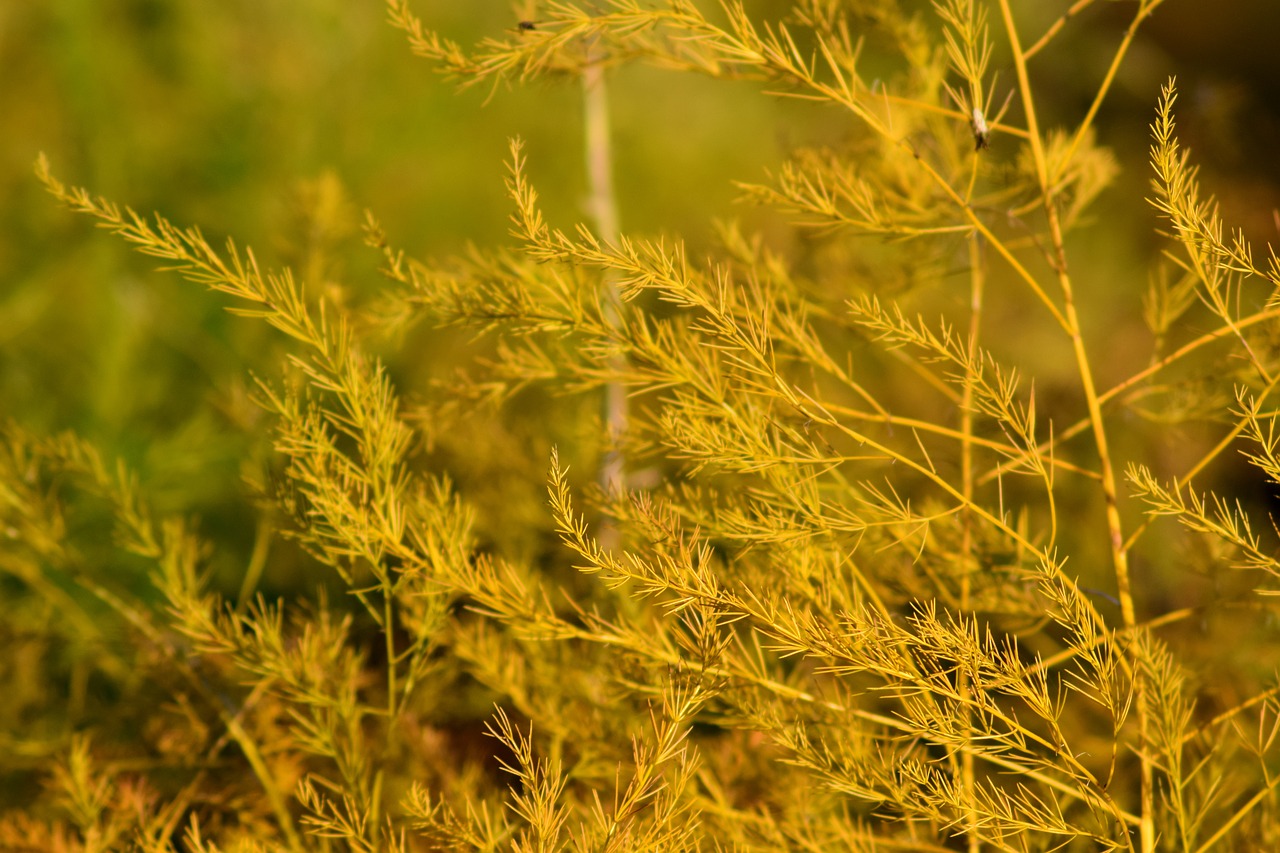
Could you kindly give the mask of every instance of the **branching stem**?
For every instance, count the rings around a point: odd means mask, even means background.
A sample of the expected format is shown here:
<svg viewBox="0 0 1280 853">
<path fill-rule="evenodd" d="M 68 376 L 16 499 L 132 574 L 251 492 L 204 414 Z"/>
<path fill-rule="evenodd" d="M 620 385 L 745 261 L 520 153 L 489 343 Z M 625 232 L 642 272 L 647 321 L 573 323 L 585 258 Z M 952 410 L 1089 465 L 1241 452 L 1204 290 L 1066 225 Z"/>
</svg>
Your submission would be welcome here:
<svg viewBox="0 0 1280 853">
<path fill-rule="evenodd" d="M 1112 559 L 1124 626 L 1129 630 L 1137 624 L 1128 560 L 1118 502 L 1117 480 L 1107 439 L 1105 422 L 1083 338 L 1075 302 L 1074 290 L 1068 270 L 1065 246 L 1057 205 L 1051 190 L 1051 181 L 1026 64 L 1008 0 L 1000 0 L 1000 7 L 1016 68 L 1035 166 L 1053 246 L 1054 266 L 1063 298 L 1069 333 L 1101 467 L 1101 479 Z M 1154 780 L 1150 749 L 1151 740 L 1144 671 L 1136 643 L 1129 646 L 1139 722 L 1142 803 L 1141 850 L 1146 853 L 1154 850 L 1156 839 L 1154 823 Z M 1084 122 L 1089 122 L 1097 107 L 1097 102 Z"/>
</svg>

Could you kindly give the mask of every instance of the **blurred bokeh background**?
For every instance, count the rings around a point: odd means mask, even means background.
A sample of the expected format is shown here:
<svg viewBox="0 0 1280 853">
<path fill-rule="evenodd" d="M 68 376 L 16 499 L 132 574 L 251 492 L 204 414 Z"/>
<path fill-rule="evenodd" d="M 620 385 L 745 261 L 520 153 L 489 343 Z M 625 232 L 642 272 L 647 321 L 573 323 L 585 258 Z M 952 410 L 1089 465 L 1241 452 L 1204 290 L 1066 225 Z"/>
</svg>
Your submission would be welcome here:
<svg viewBox="0 0 1280 853">
<path fill-rule="evenodd" d="M 154 264 L 52 202 L 32 175 L 32 163 L 43 150 L 60 178 L 142 212 L 157 211 L 178 224 L 197 224 L 216 245 L 227 236 L 255 249 L 266 266 L 288 265 L 355 302 L 382 288 L 376 257 L 359 242 L 363 209 L 373 210 L 395 243 L 425 258 L 509 243 L 504 180 L 508 138 L 526 139 L 530 171 L 552 219 L 566 225 L 582 219 L 583 177 L 579 88 L 571 81 L 459 91 L 411 52 L 377 0 L 225 0 L 7 0 L 0 10 L 0 409 L 36 433 L 71 428 L 137 470 L 159 510 L 194 514 L 219 532 L 227 565 L 242 564 L 253 545 L 252 513 L 245 507 L 242 462 L 255 453 L 248 376 L 278 374 L 281 343 L 271 329 L 227 315 L 226 300 L 154 269 Z M 1268 0 L 1238 0 L 1227 7 L 1169 0 L 1141 31 L 1098 122 L 1100 143 L 1113 147 L 1125 171 L 1105 200 L 1108 227 L 1083 231 L 1078 276 L 1097 289 L 1131 293 L 1130 307 L 1106 319 L 1107 346 L 1119 352 L 1142 352 L 1139 300 L 1149 261 L 1159 250 L 1148 194 L 1148 127 L 1161 84 L 1176 72 L 1182 88 L 1179 124 L 1228 216 L 1261 241 L 1277 238 L 1280 70 L 1274 45 L 1280 6 Z M 617 180 L 624 231 L 684 235 L 694 256 L 711 241 L 713 218 L 733 213 L 734 180 L 760 180 L 793 144 L 844 133 L 844 117 L 802 103 L 762 97 L 754 83 L 725 83 L 634 67 L 611 78 Z M 1136 6 L 1129 2 L 1096 2 L 1070 21 L 1060 41 L 1033 62 L 1046 124 L 1073 122 L 1083 114 Z M 464 45 L 512 32 L 519 20 L 538 17 L 537 2 L 419 0 L 414 9 L 428 25 Z M 1026 39 L 1037 36 L 1072 5 L 1065 0 L 1016 0 Z M 997 99 L 1013 86 L 1014 71 L 997 51 Z M 754 1 L 749 8 L 781 16 L 787 3 Z M 1125 360 L 1102 358 L 1103 381 L 1111 363 L 1125 371 Z"/>
<path fill-rule="evenodd" d="M 55 204 L 32 177 L 32 163 L 43 150 L 60 178 L 143 213 L 158 212 L 179 225 L 198 225 L 216 246 L 228 237 L 253 249 L 268 268 L 285 264 L 356 301 L 385 285 L 358 229 L 366 207 L 379 217 L 394 244 L 425 258 L 510 243 L 504 179 L 509 137 L 522 136 L 547 210 L 565 224 L 580 219 L 584 192 L 579 89 L 571 81 L 462 91 L 412 54 L 378 2 L 207 3 L 165 0 L 0 3 L 0 217 L 0 408 L 36 432 L 73 429 L 136 469 L 161 506 L 214 519 L 240 505 L 238 464 L 246 449 L 235 419 L 255 416 L 244 400 L 248 372 L 274 377 L 279 371 L 278 335 L 225 313 L 227 300 L 153 269 L 156 265 Z M 695 243 L 709 238 L 712 212 L 723 211 L 735 194 L 731 178 L 756 175 L 779 155 L 773 104 L 749 86 L 685 78 L 679 87 L 641 70 L 618 75 L 614 96 L 617 175 L 627 229 L 687 234 Z M 520 17 L 505 3 L 424 3 L 416 10 L 429 25 L 463 44 L 511 33 Z"/>
</svg>

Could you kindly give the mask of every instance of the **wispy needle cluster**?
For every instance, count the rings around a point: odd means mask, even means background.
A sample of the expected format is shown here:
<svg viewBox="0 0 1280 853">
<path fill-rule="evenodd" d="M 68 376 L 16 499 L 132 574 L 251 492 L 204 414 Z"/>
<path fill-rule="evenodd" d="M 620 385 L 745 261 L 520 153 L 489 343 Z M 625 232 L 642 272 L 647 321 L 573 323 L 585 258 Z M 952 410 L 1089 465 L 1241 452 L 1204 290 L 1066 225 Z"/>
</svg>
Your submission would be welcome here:
<svg viewBox="0 0 1280 853">
<path fill-rule="evenodd" d="M 366 216 L 365 239 L 386 278 L 381 300 L 354 308 L 309 291 L 289 270 L 265 271 L 252 251 L 64 186 L 42 159 L 37 172 L 52 195 L 190 282 L 223 293 L 235 315 L 279 329 L 291 350 L 278 375 L 255 377 L 257 401 L 269 416 L 276 466 L 257 485 L 263 515 L 300 546 L 330 591 L 274 602 L 212 593 L 201 568 L 213 548 L 189 521 L 157 517 L 129 473 L 74 436 L 43 438 L 8 425 L 0 465 L 6 575 L 60 612 L 50 631 L 96 647 L 85 659 L 112 685 L 137 742 L 78 734 L 59 747 L 32 808 L 0 818 L 0 849 L 195 851 L 1167 850 L 1276 848 L 1277 691 L 1267 650 L 1214 657 L 1237 668 L 1208 672 L 1204 647 L 1239 623 L 1270 624 L 1280 566 L 1265 509 L 1212 473 L 1240 455 L 1259 481 L 1280 481 L 1274 390 L 1280 378 L 1280 260 L 1226 227 L 1174 131 L 1175 83 L 1158 94 L 1151 149 L 1153 222 L 1169 239 L 1147 295 L 1078 277 L 1073 246 L 1122 164 L 1097 144 L 1096 117 L 1140 26 L 1161 0 L 1139 0 L 1090 108 L 1066 129 L 1044 128 L 1034 70 L 1093 2 L 1081 0 L 1043 35 L 1026 32 L 1012 1 L 944 0 L 910 15 L 893 4 L 797 0 L 780 20 L 760 19 L 741 2 L 544 2 L 506 33 L 466 50 L 426 25 L 408 0 L 388 0 L 389 19 L 430 66 L 468 87 L 586 78 L 602 110 L 602 75 L 631 62 L 719 80 L 758 80 L 762 97 L 794 98 L 848 126 L 842 143 L 796 149 L 767 179 L 744 175 L 743 198 L 802 236 L 780 241 L 727 221 L 714 248 L 691 250 L 679 236 L 617 233 L 608 182 L 583 222 L 552 222 L 541 208 L 524 145 L 513 139 L 506 167 L 512 242 L 443 259 L 418 259 L 391 244 L 374 212 Z M 487 357 L 448 365 L 456 378 L 413 388 L 393 382 L 383 332 L 465 326 L 488 344 Z M 156 596 L 84 566 L 63 515 L 75 495 L 111 508 L 117 547 L 146 563 Z M 575 444 L 563 423 L 523 425 L 553 451 L 512 461 L 521 395 L 528 388 L 605 404 L 598 441 Z M 1154 346 L 1108 388 L 1117 367 L 1085 321 L 1109 312 L 1146 317 Z M 1156 452 L 1159 431 L 1192 422 L 1212 438 L 1183 456 Z M 485 493 L 454 476 L 449 459 L 515 472 Z M 868 80 L 862 68 L 868 38 L 900 71 Z M 1210 601 L 1184 602 L 1174 592 L 1184 576 L 1220 591 Z M 524 508 L 530 466 L 545 472 L 533 522 Z M 515 516 L 542 539 L 502 537 Z M 1041 380 L 1046 351 L 1059 369 Z"/>
</svg>

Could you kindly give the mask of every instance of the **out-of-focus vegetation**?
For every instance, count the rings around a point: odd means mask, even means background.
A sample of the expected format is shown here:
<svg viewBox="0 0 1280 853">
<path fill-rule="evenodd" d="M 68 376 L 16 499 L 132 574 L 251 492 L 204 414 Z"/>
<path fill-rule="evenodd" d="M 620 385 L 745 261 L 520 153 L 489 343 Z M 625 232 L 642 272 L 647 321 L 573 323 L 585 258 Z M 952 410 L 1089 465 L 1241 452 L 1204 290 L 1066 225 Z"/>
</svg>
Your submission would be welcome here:
<svg viewBox="0 0 1280 853">
<path fill-rule="evenodd" d="M 108 2 L 6 3 L 0 13 L 1 86 L 0 205 L 0 311 L 0 396 L 6 413 L 39 430 L 73 429 L 129 463 L 162 507 L 196 513 L 250 549 L 253 525 L 241 512 L 240 461 L 248 452 L 243 422 L 258 416 L 243 394 L 246 371 L 272 371 L 280 352 L 269 330 L 230 319 L 215 297 L 154 274 L 149 264 L 49 203 L 30 173 L 34 157 L 43 150 L 59 171 L 103 194 L 237 240 L 252 240 L 266 263 L 290 263 L 317 286 L 341 289 L 343 299 L 360 302 L 379 288 L 360 235 L 363 208 L 376 209 L 394 239 L 428 255 L 508 242 L 508 207 L 501 166 L 511 135 L 525 138 L 552 213 L 577 216 L 585 194 L 580 99 L 574 80 L 550 80 L 462 92 L 413 58 L 377 2 L 217 3 L 115 0 Z M 752 96 L 753 87 L 690 79 L 673 88 L 670 74 L 634 68 L 613 81 L 617 184 L 628 228 L 709 238 L 711 217 L 738 195 L 730 180 L 761 173 L 792 134 L 787 107 Z M 516 9 L 496 3 L 441 3 L 424 11 L 432 25 L 463 43 L 509 34 L 521 19 Z M 405 357 L 398 370 L 426 369 L 435 343 L 418 339 L 423 358 Z"/>
<path fill-rule="evenodd" d="M 1000 3 L 990 4 L 994 50 L 979 93 L 950 65 L 951 100 L 924 71 L 956 29 L 929 3 L 748 2 L 750 21 L 789 20 L 804 56 L 825 42 L 846 5 L 864 96 L 916 125 L 898 151 L 836 97 L 768 64 L 695 75 L 624 27 L 591 36 L 618 50 L 607 77 L 616 203 L 623 234 L 648 242 L 599 248 L 570 227 L 590 218 L 581 84 L 573 65 L 521 81 L 462 70 L 460 92 L 445 60 L 389 24 L 383 2 L 50 1 L 0 5 L 0 404 L 8 423 L 0 495 L 11 552 L 0 559 L 0 682 L 0 843 L 71 849 L 200 849 L 199 819 L 225 844 L 252 838 L 296 849 L 383 849 L 408 825 L 423 830 L 408 846 L 553 848 L 568 814 L 584 848 L 671 849 L 719 840 L 766 849 L 854 843 L 1022 842 L 1191 849 L 1238 814 L 1245 843 L 1268 837 L 1259 776 L 1215 794 L 1226 751 L 1192 771 L 1169 765 L 1185 690 L 1200 735 L 1252 715 L 1262 772 L 1276 765 L 1266 740 L 1270 621 L 1249 591 L 1271 567 L 1266 525 L 1239 527 L 1273 505 L 1268 435 L 1271 352 L 1258 337 L 1117 395 L 1103 465 L 1088 440 L 1090 403 L 1197 335 L 1255 321 L 1263 296 L 1215 307 L 1203 291 L 1185 326 L 1152 333 L 1140 294 L 1162 275 L 1166 299 L 1196 304 L 1165 251 L 1200 275 L 1268 277 L 1196 230 L 1175 204 L 1153 210 L 1149 152 L 1160 87 L 1178 73 L 1177 132 L 1229 222 L 1258 245 L 1280 241 L 1277 96 L 1267 3 L 1239 3 L 1230 17 L 1168 0 L 1140 27 L 1080 148 L 1090 171 L 1065 194 L 1066 227 L 1046 226 L 1037 196 L 1001 195 L 1036 171 Z M 1046 32 L 1053 40 L 1030 64 L 1041 135 L 1079 126 L 1140 3 L 1010 3 L 1025 50 Z M 842 163 L 901 170 L 904 197 L 924 186 L 902 152 L 972 181 L 980 200 L 947 238 L 865 229 L 817 203 L 802 175 L 840 176 Z M 937 316 L 968 319 L 974 290 L 1021 292 L 997 245 L 1036 267 L 1025 279 L 1054 282 L 1051 258 L 1062 249 L 1093 374 L 1084 382 L 1073 338 L 1037 312 L 1063 298 L 979 298 L 982 336 L 1028 380 L 1005 410 L 973 389 L 1002 380 L 950 351 L 967 391 L 937 398 L 944 346 L 912 363 Z M 1116 730 L 1085 718 L 995 725 L 1008 685 L 982 683 L 987 659 L 1009 680 L 1036 680 L 955 626 L 993 627 L 1032 655 L 1084 659 Z M 422 2 L 407 6 L 432 30 L 467 47 L 488 38 L 521 46 L 578 25 L 563 3 Z M 1023 482 L 939 439 L 974 432 L 962 408 L 992 419 L 987 449 L 1012 456 L 1080 420 L 1080 436 L 1037 457 L 1056 503 L 1036 505 Z M 624 382 L 638 397 L 627 451 L 634 504 L 592 486 L 607 441 L 597 391 Z M 926 119 L 987 97 L 993 150 L 974 153 Z M 887 444 L 902 495 L 860 474 L 870 436 Z M 1037 797 L 1063 796 L 1070 827 L 992 778 L 1034 776 Z M 1144 508 L 1183 519 L 1194 534 L 1146 534 L 1128 568 L 1116 556 L 1142 538 Z M 224 274 L 213 260 L 227 239 L 254 252 L 264 276 Z M 619 354 L 616 321 L 678 331 Z M 633 296 L 621 321 L 591 307 L 593 281 Z M 1225 496 L 1222 509 L 1167 490 L 1184 476 Z M 855 639 L 902 651 L 928 635 L 928 652 L 869 660 Z M 1071 198 L 1109 177 L 1107 193 L 1072 220 Z M 846 361 L 825 365 L 804 342 L 812 331 Z M 820 800 L 812 823 L 774 785 Z M 709 258 L 737 271 L 720 305 Z M 38 152 L 48 157 L 57 204 L 31 172 Z M 876 678 L 884 703 L 869 711 L 854 700 Z M 1093 756 L 1083 761 L 1053 753 L 1060 735 Z M 138 247 L 214 290 L 162 272 Z M 880 425 L 848 431 L 865 401 Z M 628 4 L 583 3 L 584 21 Z M 150 211 L 209 240 L 156 226 Z M 97 197 L 146 213 L 143 226 Z M 661 361 L 706 347 L 705 362 Z M 929 733 L 930 712 L 956 729 Z M 1157 230 L 1180 232 L 1188 257 Z M 722 28 L 725 9 L 697 3 Z"/>
<path fill-rule="evenodd" d="M 5 117 L 0 142 L 0 299 L 6 321 L 0 332 L 0 396 L 7 411 L 42 429 L 71 428 L 104 443 L 142 472 L 161 500 L 172 490 L 176 507 L 234 514 L 239 438 L 219 421 L 253 416 L 219 377 L 242 374 L 250 355 L 269 352 L 269 332 L 229 320 L 215 298 L 152 275 L 146 262 L 48 204 L 29 169 L 42 150 L 60 171 L 112 198 L 200 225 L 211 235 L 272 235 L 258 250 L 289 264 L 324 256 L 332 267 L 310 272 L 359 298 L 374 286 L 360 271 L 359 211 L 376 208 L 393 238 L 425 254 L 455 251 L 465 240 L 489 246 L 506 240 L 508 206 L 498 170 L 510 136 L 523 136 L 550 213 L 574 215 L 585 197 L 579 97 L 573 81 L 546 80 L 458 92 L 409 55 L 377 2 L 200 3 L 189 0 L 10 2 L 0 9 L 0 113 Z M 710 224 L 738 194 L 730 181 L 754 179 L 779 162 L 786 146 L 847 134 L 839 118 L 752 96 L 753 88 L 632 67 L 612 81 L 617 184 L 626 228 L 641 233 L 678 233 L 696 242 L 710 238 Z M 1176 68 L 1187 86 L 1183 122 L 1210 175 L 1220 177 L 1229 214 L 1265 240 L 1280 196 L 1272 151 L 1280 140 L 1274 55 L 1263 34 L 1275 30 L 1271 3 L 1240 3 L 1232 15 L 1204 15 L 1187 2 L 1168 5 L 1143 28 L 1100 122 L 1104 142 L 1131 157 L 1145 152 L 1149 94 Z M 1066 27 L 1064 58 L 1040 66 L 1050 123 L 1087 107 L 1093 80 L 1110 58 L 1106 46 L 1124 21 L 1123 4 L 1098 3 Z M 1082 235 L 1100 248 L 1081 254 L 1119 279 L 1141 274 L 1154 246 L 1144 203 L 1146 174 L 1127 169 L 1128 192 L 1116 194 L 1126 226 Z M 537 14 L 536 4 L 434 3 L 421 12 L 431 25 L 461 43 L 501 35 Z M 1064 10 L 1039 2 L 1024 9 L 1029 31 L 1043 30 Z M 1002 94 L 1014 85 L 1006 57 L 996 55 L 993 68 Z M 775 13 L 787 4 L 759 2 L 751 7 Z"/>
</svg>

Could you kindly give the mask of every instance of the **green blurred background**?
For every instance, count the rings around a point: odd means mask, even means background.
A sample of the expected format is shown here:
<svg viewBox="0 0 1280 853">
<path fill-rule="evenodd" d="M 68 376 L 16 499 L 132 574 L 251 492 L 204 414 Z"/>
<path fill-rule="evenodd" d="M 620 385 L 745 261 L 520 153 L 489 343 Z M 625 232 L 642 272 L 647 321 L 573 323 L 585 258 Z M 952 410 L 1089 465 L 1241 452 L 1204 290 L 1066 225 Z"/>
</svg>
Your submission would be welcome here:
<svg viewBox="0 0 1280 853">
<path fill-rule="evenodd" d="M 270 469 L 267 423 L 249 398 L 252 374 L 278 382 L 287 343 L 263 323 L 228 315 L 230 300 L 172 275 L 48 197 L 31 171 L 38 153 L 46 153 L 57 177 L 139 211 L 200 228 L 215 246 L 228 237 L 255 250 L 265 267 L 288 265 L 335 300 L 363 304 L 386 286 L 376 254 L 361 245 L 362 210 L 373 210 L 395 244 L 424 259 L 510 243 L 504 169 L 510 136 L 524 137 L 530 173 L 551 221 L 565 227 L 585 218 L 580 92 L 571 80 L 457 92 L 386 23 L 382 0 L 0 0 L 0 414 L 39 435 L 71 429 L 132 470 L 158 514 L 191 516 L 216 549 L 209 558 L 216 588 L 235 596 L 263 531 L 245 477 Z M 1098 122 L 1100 144 L 1112 147 L 1124 171 L 1094 212 L 1100 222 L 1072 236 L 1071 254 L 1100 383 L 1104 388 L 1146 364 L 1152 340 L 1141 324 L 1140 295 L 1162 246 L 1149 204 L 1148 130 L 1162 83 L 1179 75 L 1178 128 L 1227 218 L 1260 242 L 1280 242 L 1280 51 L 1280 2 L 1169 0 L 1141 31 Z M 742 216 L 785 246 L 806 245 L 785 224 L 735 204 L 734 180 L 759 181 L 797 144 L 844 140 L 855 130 L 849 117 L 824 106 L 761 96 L 759 86 L 628 67 L 610 76 L 619 205 L 625 232 L 682 236 L 696 259 L 711 245 L 714 217 Z M 572 428 L 591 436 L 595 401 L 540 398 L 535 390 L 517 399 L 498 428 L 476 418 L 471 436 L 486 452 L 441 460 L 480 517 L 478 536 L 503 535 L 506 553 L 534 550 L 547 532 L 544 479 L 548 445 Z M 0 636 L 4 649 L 0 726 L 63 737 L 56 711 L 71 697 L 122 689 L 90 675 L 96 636 L 45 644 L 50 608 L 16 578 L 0 576 Z M 1097 0 L 1031 67 L 1045 126 L 1074 123 L 1083 115 L 1137 4 Z M 1187 628 L 1215 645 L 1185 658 L 1212 674 L 1224 708 L 1250 690 L 1239 657 L 1262 679 L 1275 671 L 1274 632 L 1225 611 Z M 1046 340 L 1018 306 L 993 304 L 985 333 L 1016 356 L 1047 410 L 1057 398 L 1078 411 L 1078 383 L 1063 339 Z M 77 567 L 153 602 L 152 568 L 112 547 L 110 507 L 66 489 Z M 1187 605 L 1214 593 L 1208 571 L 1192 578 L 1204 554 L 1163 561 L 1183 540 L 1149 536 L 1136 566 L 1146 614 Z M 483 37 L 508 37 L 519 20 L 539 17 L 534 0 L 414 0 L 423 22 L 466 47 Z M 417 329 L 405 348 L 390 340 L 383 354 L 407 400 L 458 365 L 469 332 Z M 1220 424 L 1167 427 L 1117 429 L 1118 457 L 1155 459 L 1176 473 L 1224 431 Z M 259 588 L 269 596 L 311 590 L 329 574 L 276 538 Z M 1229 453 L 1215 483 L 1259 507 L 1274 509 L 1274 487 Z M 1074 0 L 1012 0 L 1027 42 L 1044 31 Z M 1083 530 L 1100 531 L 1100 500 L 1077 492 L 1062 495 L 1062 511 Z M 1101 535 L 1071 553 L 1071 571 L 1098 572 Z M 1014 86 L 1007 55 L 993 58 L 998 101 Z M 895 70 L 871 40 L 867 78 Z M 108 616 L 102 603 L 51 571 L 87 609 Z M 769 19 L 781 16 L 789 3 L 754 0 L 747 7 Z M 12 775 L 3 794 L 31 795 L 33 776 Z M 1012 142 L 995 137 L 991 156 L 1012 158 Z M 903 3 L 936 24 L 927 2 Z M 1121 412 L 1113 423 L 1131 427 L 1137 419 Z M 574 470 L 590 480 L 590 461 Z"/>
<path fill-rule="evenodd" d="M 285 264 L 359 302 L 383 287 L 375 256 L 360 245 L 361 210 L 371 208 L 396 244 L 423 258 L 509 243 L 504 185 L 508 138 L 525 137 L 531 174 L 552 221 L 565 226 L 582 219 L 583 179 L 579 91 L 573 81 L 553 81 L 461 93 L 410 51 L 377 0 L 224 0 L 4 0 L 0 13 L 0 408 L 36 433 L 71 428 L 135 469 L 159 511 L 197 515 L 228 548 L 219 559 L 242 565 L 253 543 L 252 509 L 245 507 L 242 462 L 259 454 L 247 376 L 278 377 L 282 342 L 265 325 L 228 316 L 226 299 L 154 270 L 154 264 L 51 201 L 32 176 L 32 161 L 46 151 L 56 176 L 144 213 L 156 211 L 180 225 L 197 224 L 216 246 L 227 236 L 254 249 L 267 267 Z M 1114 147 L 1126 172 L 1105 201 L 1110 225 L 1079 234 L 1078 275 L 1104 292 L 1132 279 L 1130 308 L 1101 320 L 1096 335 L 1141 362 L 1144 346 L 1137 297 L 1158 244 L 1147 195 L 1147 131 L 1161 83 L 1176 71 L 1182 87 L 1179 125 L 1230 217 L 1259 239 L 1276 238 L 1280 73 L 1272 40 L 1280 28 L 1280 5 L 1262 0 L 1216 5 L 1170 0 L 1142 31 L 1099 122 L 1101 143 Z M 760 96 L 754 83 L 724 83 L 648 69 L 624 69 L 611 78 L 617 181 L 624 231 L 684 235 L 696 257 L 712 235 L 712 218 L 733 213 L 734 179 L 760 180 L 792 145 L 847 134 L 847 119 L 828 110 Z M 1079 119 L 1135 6 L 1099 1 L 1033 66 L 1047 125 Z M 420 1 L 414 7 L 425 23 L 466 46 L 483 37 L 508 35 L 518 20 L 537 17 L 536 3 Z M 1026 34 L 1039 35 L 1070 3 L 1015 1 Z M 1133 358 L 1102 358 L 1104 384 L 1130 370 Z M 1006 57 L 996 53 L 998 98 L 1014 83 Z M 788 4 L 756 1 L 748 8 L 776 17 Z M 413 392 L 414 365 L 393 364 Z M 1054 372 L 1050 361 L 1026 372 Z"/>
<path fill-rule="evenodd" d="M 509 243 L 504 179 L 509 137 L 524 136 L 532 172 L 550 213 L 564 223 L 577 220 L 584 194 L 578 89 L 571 83 L 541 82 L 522 88 L 458 91 L 410 51 L 378 2 L 203 3 L 111 1 L 0 4 L 3 133 L 0 175 L 4 222 L 0 258 L 4 322 L 0 331 L 0 396 L 9 414 L 38 429 L 73 428 L 110 446 L 154 445 L 195 420 L 225 379 L 272 360 L 253 357 L 272 333 L 225 314 L 226 300 L 153 270 L 155 265 L 51 201 L 31 175 L 33 159 L 44 150 L 58 177 L 146 214 L 154 210 L 180 225 L 197 224 L 216 246 L 227 236 L 257 251 L 264 264 L 304 266 L 318 241 L 326 254 L 354 258 L 360 267 L 325 269 L 322 276 L 359 295 L 382 287 L 374 254 L 361 248 L 358 227 L 365 207 L 377 214 L 394 242 L 422 258 L 460 252 L 468 240 L 485 247 Z M 755 175 L 778 156 L 772 102 L 753 96 L 754 87 L 684 78 L 677 89 L 645 72 L 620 75 L 614 99 L 619 188 L 629 229 L 687 233 L 696 242 L 710 235 L 709 213 L 723 210 L 735 193 L 729 178 Z M 505 34 L 518 18 L 501 3 L 421 4 L 425 21 L 463 43 Z M 322 223 L 306 212 L 318 205 L 330 211 Z"/>
</svg>

